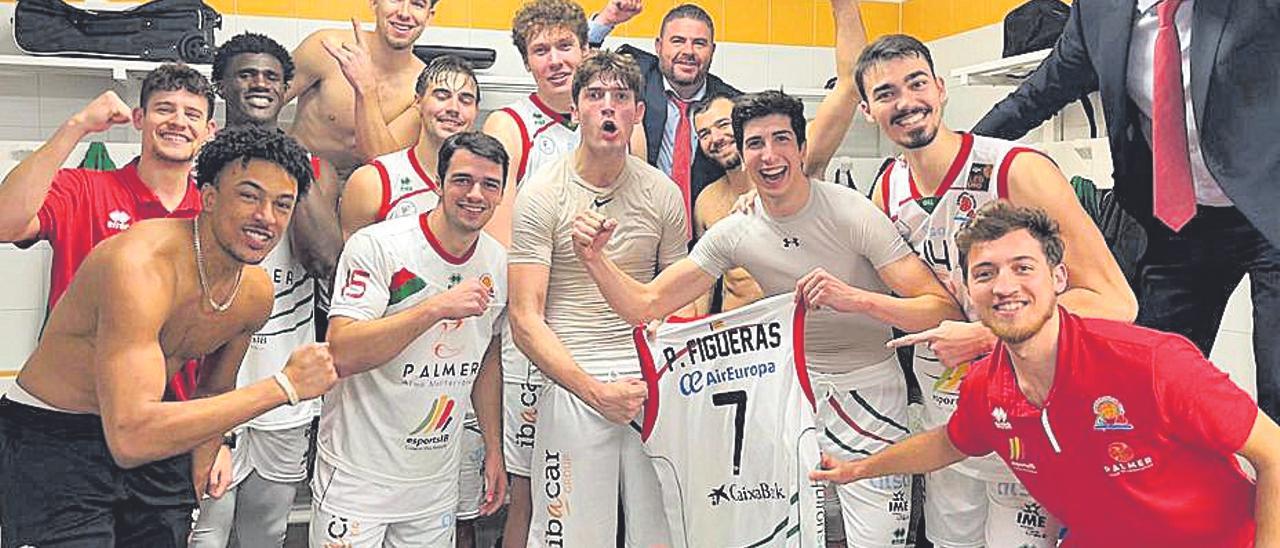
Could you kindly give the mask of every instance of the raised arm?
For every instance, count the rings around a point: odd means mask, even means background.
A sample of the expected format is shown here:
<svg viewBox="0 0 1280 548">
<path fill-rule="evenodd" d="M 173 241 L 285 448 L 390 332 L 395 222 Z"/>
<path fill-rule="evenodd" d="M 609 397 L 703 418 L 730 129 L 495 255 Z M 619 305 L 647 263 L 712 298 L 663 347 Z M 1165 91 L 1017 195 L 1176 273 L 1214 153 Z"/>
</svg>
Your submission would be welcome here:
<svg viewBox="0 0 1280 548">
<path fill-rule="evenodd" d="M 323 46 L 324 36 L 331 31 L 324 30 L 313 33 L 303 40 L 291 54 L 296 66 L 294 77 L 286 91 L 284 99 L 285 104 L 305 94 L 319 83 L 323 72 L 321 68 L 332 61 L 331 57 L 327 54 Z"/>
<path fill-rule="evenodd" d="M 484 230 L 506 247 L 510 247 L 512 223 L 518 183 L 519 169 L 524 160 L 524 153 L 521 133 L 516 121 L 508 111 L 497 110 L 490 113 L 483 126 L 483 132 L 497 139 L 503 146 L 509 157 L 509 168 L 503 197 Z"/>
<path fill-rule="evenodd" d="M 339 223 L 344 241 L 348 239 L 359 229 L 372 224 L 376 221 L 383 198 L 383 187 L 380 173 L 375 165 L 365 165 L 354 171 L 344 186 L 339 204 Z"/>
<path fill-rule="evenodd" d="M 106 293 L 113 297 L 98 310 L 95 364 L 97 396 L 108 446 L 117 465 L 128 469 L 188 451 L 289 400 L 283 388 L 272 378 L 220 395 L 181 402 L 161 402 L 167 378 L 166 361 L 158 340 L 175 296 L 171 272 L 163 275 L 154 263 L 120 255 L 99 259 L 106 264 L 96 265 Z M 283 370 L 300 397 L 308 400 L 323 394 L 336 379 L 327 350 L 323 345 L 307 345 L 295 351 Z M 232 339 L 227 350 L 215 352 L 221 362 L 242 360 L 246 341 L 269 314 L 269 303 L 259 318 Z"/>
<path fill-rule="evenodd" d="M 409 108 L 388 123 L 382 107 L 378 89 L 378 82 L 373 63 L 364 42 L 364 34 L 357 19 L 352 18 L 354 38 L 353 42 L 322 41 L 323 48 L 338 64 L 342 73 L 353 90 L 354 102 L 355 137 L 357 152 L 366 162 L 380 155 L 399 150 L 410 144 L 417 135 L 419 122 L 416 109 Z"/>
<path fill-rule="evenodd" d="M 1058 222 L 1065 247 L 1064 261 L 1068 274 L 1068 290 L 1060 296 L 1060 301 L 1068 310 L 1083 316 L 1111 319 L 1127 322 L 1133 321 L 1137 313 L 1137 300 L 1098 228 L 1079 203 L 1070 185 L 1054 163 L 1044 156 L 1034 153 L 1022 153 L 1013 158 L 1009 176 L 1009 199 L 1016 204 L 1042 208 Z"/>
<path fill-rule="evenodd" d="M 973 133 L 1007 139 L 1018 139 L 1058 112 L 1069 103 L 1098 88 L 1098 79 L 1086 48 L 1080 13 L 1080 4 L 1073 4 L 1064 31 L 1051 53 L 1031 75 L 1013 92 L 994 106 L 972 129 Z M 1126 55 L 1124 52 L 1113 52 L 1109 55 Z"/>
<path fill-rule="evenodd" d="M 610 306 L 626 322 L 637 325 L 664 318 L 710 291 L 716 280 L 690 259 L 684 258 L 665 268 L 650 283 L 642 284 L 624 272 L 604 254 L 603 250 L 617 226 L 616 219 L 607 219 L 593 211 L 585 211 L 574 221 L 574 250 Z"/>
<path fill-rule="evenodd" d="M 851 125 L 859 100 L 858 91 L 852 74 L 858 58 L 868 41 L 860 15 L 860 2 L 856 0 L 833 0 L 831 3 L 836 32 L 835 58 L 836 70 L 836 85 L 819 104 L 815 119 L 808 125 L 807 150 L 804 166 L 806 175 L 810 177 L 821 177 L 825 172 L 827 164 L 839 148 Z"/>
<path fill-rule="evenodd" d="M 316 156 L 318 172 L 307 194 L 300 199 L 296 207 L 288 230 L 293 252 L 299 261 L 312 277 L 330 287 L 344 240 L 338 217 L 340 182 L 332 165 Z"/>
<path fill-rule="evenodd" d="M 38 213 L 48 196 L 55 176 L 81 139 L 90 134 L 102 132 L 116 125 L 129 123 L 132 119 L 129 107 L 111 90 L 99 96 L 82 110 L 62 124 L 48 141 L 10 171 L 0 185 L 0 243 L 30 240 L 36 237 L 41 229 Z"/>
</svg>

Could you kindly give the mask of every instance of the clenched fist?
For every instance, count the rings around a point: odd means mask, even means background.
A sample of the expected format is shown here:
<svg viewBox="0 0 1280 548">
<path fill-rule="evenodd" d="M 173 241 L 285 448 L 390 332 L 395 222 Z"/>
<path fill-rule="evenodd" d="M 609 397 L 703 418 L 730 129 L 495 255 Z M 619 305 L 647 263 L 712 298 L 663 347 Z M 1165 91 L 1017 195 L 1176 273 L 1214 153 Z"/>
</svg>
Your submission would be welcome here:
<svg viewBox="0 0 1280 548">
<path fill-rule="evenodd" d="M 310 343 L 301 346 L 293 351 L 283 371 L 290 381 L 301 400 L 313 399 L 326 393 L 336 382 L 338 377 L 331 354 L 327 343 Z"/>
<path fill-rule="evenodd" d="M 86 134 L 97 133 L 105 131 L 116 125 L 131 123 L 132 117 L 132 109 L 113 91 L 106 91 L 96 98 L 72 118 Z"/>
<path fill-rule="evenodd" d="M 493 295 L 491 288 L 486 286 L 477 279 L 473 278 L 464 281 L 433 298 L 430 302 L 439 309 L 445 320 L 460 320 L 481 315 L 485 312 Z"/>
</svg>

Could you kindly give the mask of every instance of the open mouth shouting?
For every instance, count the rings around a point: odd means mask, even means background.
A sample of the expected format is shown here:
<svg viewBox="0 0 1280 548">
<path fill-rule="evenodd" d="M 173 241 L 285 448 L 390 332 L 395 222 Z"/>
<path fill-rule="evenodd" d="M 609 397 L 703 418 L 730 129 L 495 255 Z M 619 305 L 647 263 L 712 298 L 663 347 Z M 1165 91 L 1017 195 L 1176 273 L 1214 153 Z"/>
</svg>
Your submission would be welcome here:
<svg viewBox="0 0 1280 548">
<path fill-rule="evenodd" d="M 780 184 L 785 180 L 790 168 L 784 164 L 779 166 L 764 167 L 756 171 L 762 184 L 771 186 L 775 186 Z"/>
</svg>

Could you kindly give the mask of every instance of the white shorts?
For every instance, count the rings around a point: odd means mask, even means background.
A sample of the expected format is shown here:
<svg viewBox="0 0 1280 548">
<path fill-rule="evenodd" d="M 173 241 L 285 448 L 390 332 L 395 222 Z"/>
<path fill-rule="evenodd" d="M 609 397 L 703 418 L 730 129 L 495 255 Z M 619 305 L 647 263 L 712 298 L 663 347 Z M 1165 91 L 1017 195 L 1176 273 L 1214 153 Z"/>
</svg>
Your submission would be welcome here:
<svg viewBox="0 0 1280 548">
<path fill-rule="evenodd" d="M 987 482 L 948 468 L 927 475 L 925 508 L 926 534 L 930 541 L 941 548 L 979 548 L 983 546 L 1016 546 L 1022 548 L 1051 548 L 1056 546 L 1061 529 L 1061 523 L 1036 502 L 1019 482 Z"/>
<path fill-rule="evenodd" d="M 306 458 L 310 443 L 310 422 L 306 424 L 281 430 L 261 430 L 250 427 L 243 428 L 237 436 L 235 448 L 231 451 L 233 471 L 231 488 L 236 486 L 255 471 L 264 479 L 278 483 L 293 483 L 305 480 L 307 475 Z"/>
<path fill-rule="evenodd" d="M 393 485 L 380 483 L 333 466 L 322 456 L 316 460 L 312 486 L 312 511 L 311 534 L 312 546 L 347 546 L 342 542 L 352 542 L 354 546 L 364 546 L 363 541 L 350 540 L 351 535 L 361 540 L 371 530 L 377 530 L 374 539 L 393 536 L 397 539 L 411 539 L 404 545 L 388 539 L 388 546 L 437 546 L 436 542 L 452 541 L 458 502 L 456 469 L 434 481 L 404 481 Z M 345 533 L 339 522 L 349 524 Z"/>
<path fill-rule="evenodd" d="M 312 509 L 313 513 L 309 528 L 309 547 L 314 548 L 453 548 L 455 544 L 455 519 L 452 510 L 411 520 L 390 522 L 351 517 L 323 510 L 313 503 Z"/>
<path fill-rule="evenodd" d="M 814 379 L 820 447 L 823 451 L 842 460 L 865 458 L 909 436 L 905 377 L 899 375 L 870 386 L 852 388 L 825 381 L 818 375 Z M 858 481 L 837 487 L 845 534 L 849 546 L 905 546 L 911 516 L 912 480 L 909 475 L 897 475 Z"/>
<path fill-rule="evenodd" d="M 626 547 L 671 546 L 658 478 L 642 446 L 637 428 L 609 422 L 571 393 L 555 385 L 547 385 L 540 394 L 539 421 L 533 452 L 532 518 L 527 545 L 532 548 L 551 546 L 587 547 L 615 546 L 618 522 L 617 501 L 621 498 L 625 513 Z"/>
<path fill-rule="evenodd" d="M 460 431 L 461 459 L 459 470 L 459 496 L 456 511 L 458 520 L 471 520 L 479 517 L 480 507 L 482 503 L 485 489 L 483 472 L 485 451 L 482 434 L 474 415 L 468 414 L 463 427 Z"/>
<path fill-rule="evenodd" d="M 542 386 L 528 381 L 503 382 L 503 444 L 505 467 L 509 474 L 530 478 L 530 469 L 538 415 L 537 406 Z"/>
</svg>

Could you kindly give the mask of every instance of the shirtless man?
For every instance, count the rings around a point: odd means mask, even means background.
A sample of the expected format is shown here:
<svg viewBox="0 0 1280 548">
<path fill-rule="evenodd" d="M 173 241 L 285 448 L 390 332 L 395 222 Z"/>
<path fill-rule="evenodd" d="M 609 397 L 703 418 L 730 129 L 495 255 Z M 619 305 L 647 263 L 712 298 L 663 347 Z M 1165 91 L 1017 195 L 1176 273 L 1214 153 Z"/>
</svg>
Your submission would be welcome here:
<svg viewBox="0 0 1280 548">
<path fill-rule="evenodd" d="M 285 98 L 285 102 L 298 98 L 297 113 L 290 133 L 310 151 L 332 162 L 344 179 L 357 167 L 379 155 L 408 146 L 418 134 L 418 117 L 412 108 L 414 102 L 413 85 L 425 64 L 413 54 L 412 46 L 430 23 L 437 0 L 369 0 L 376 20 L 374 31 L 364 31 L 353 18 L 353 30 L 323 29 L 308 36 L 292 54 L 298 67 L 296 77 Z"/>
<path fill-rule="evenodd" d="M 145 222 L 97 247 L 86 260 L 62 300 L 54 308 L 41 343 L 27 361 L 13 388 L 0 402 L 0 515 L 6 546 L 79 544 L 162 547 L 185 546 L 196 496 L 205 489 L 210 465 L 224 432 L 278 406 L 320 396 L 337 380 L 326 346 L 310 344 L 294 352 L 280 375 L 234 391 L 236 374 L 251 337 L 267 320 L 272 308 L 272 285 L 264 271 L 245 267 L 263 260 L 286 229 L 295 200 L 306 191 L 312 179 L 304 150 L 280 132 L 251 128 L 226 130 L 201 150 L 196 178 L 202 189 L 203 212 L 194 220 L 157 220 Z M 197 398 L 187 402 L 161 402 L 166 380 L 187 360 L 205 357 Z"/>
<path fill-rule="evenodd" d="M 415 145 L 381 155 L 352 173 L 344 189 L 339 214 L 344 240 L 365 226 L 391 218 L 416 215 L 433 209 L 438 202 L 438 178 L 434 170 L 441 144 L 450 136 L 471 129 L 478 112 L 480 93 L 476 77 L 470 65 L 456 56 L 443 56 L 435 59 L 422 70 L 414 87 L 417 98 L 414 114 L 420 121 L 421 130 Z"/>
<path fill-rule="evenodd" d="M 320 412 L 318 399 L 300 405 L 277 408 L 237 428 L 234 434 L 227 436 L 211 475 L 228 486 L 224 494 L 213 488 L 210 499 L 203 500 L 190 544 L 196 548 L 225 548 L 234 532 L 237 545 L 263 547 L 282 546 L 297 485 L 308 476 L 306 462 L 312 420 Z M 332 277 L 342 245 L 336 212 L 337 180 L 332 166 L 317 156 L 310 157 L 314 180 L 305 196 L 299 198 L 286 235 L 258 266 L 271 276 L 276 297 L 271 319 L 255 334 L 238 373 L 237 386 L 246 386 L 280 372 L 292 350 L 314 341 L 317 297 Z M 243 32 L 220 46 L 213 62 L 213 84 L 218 94 L 225 99 L 227 129 L 251 125 L 275 131 L 286 91 L 295 69 L 287 49 L 267 36 Z"/>
</svg>

